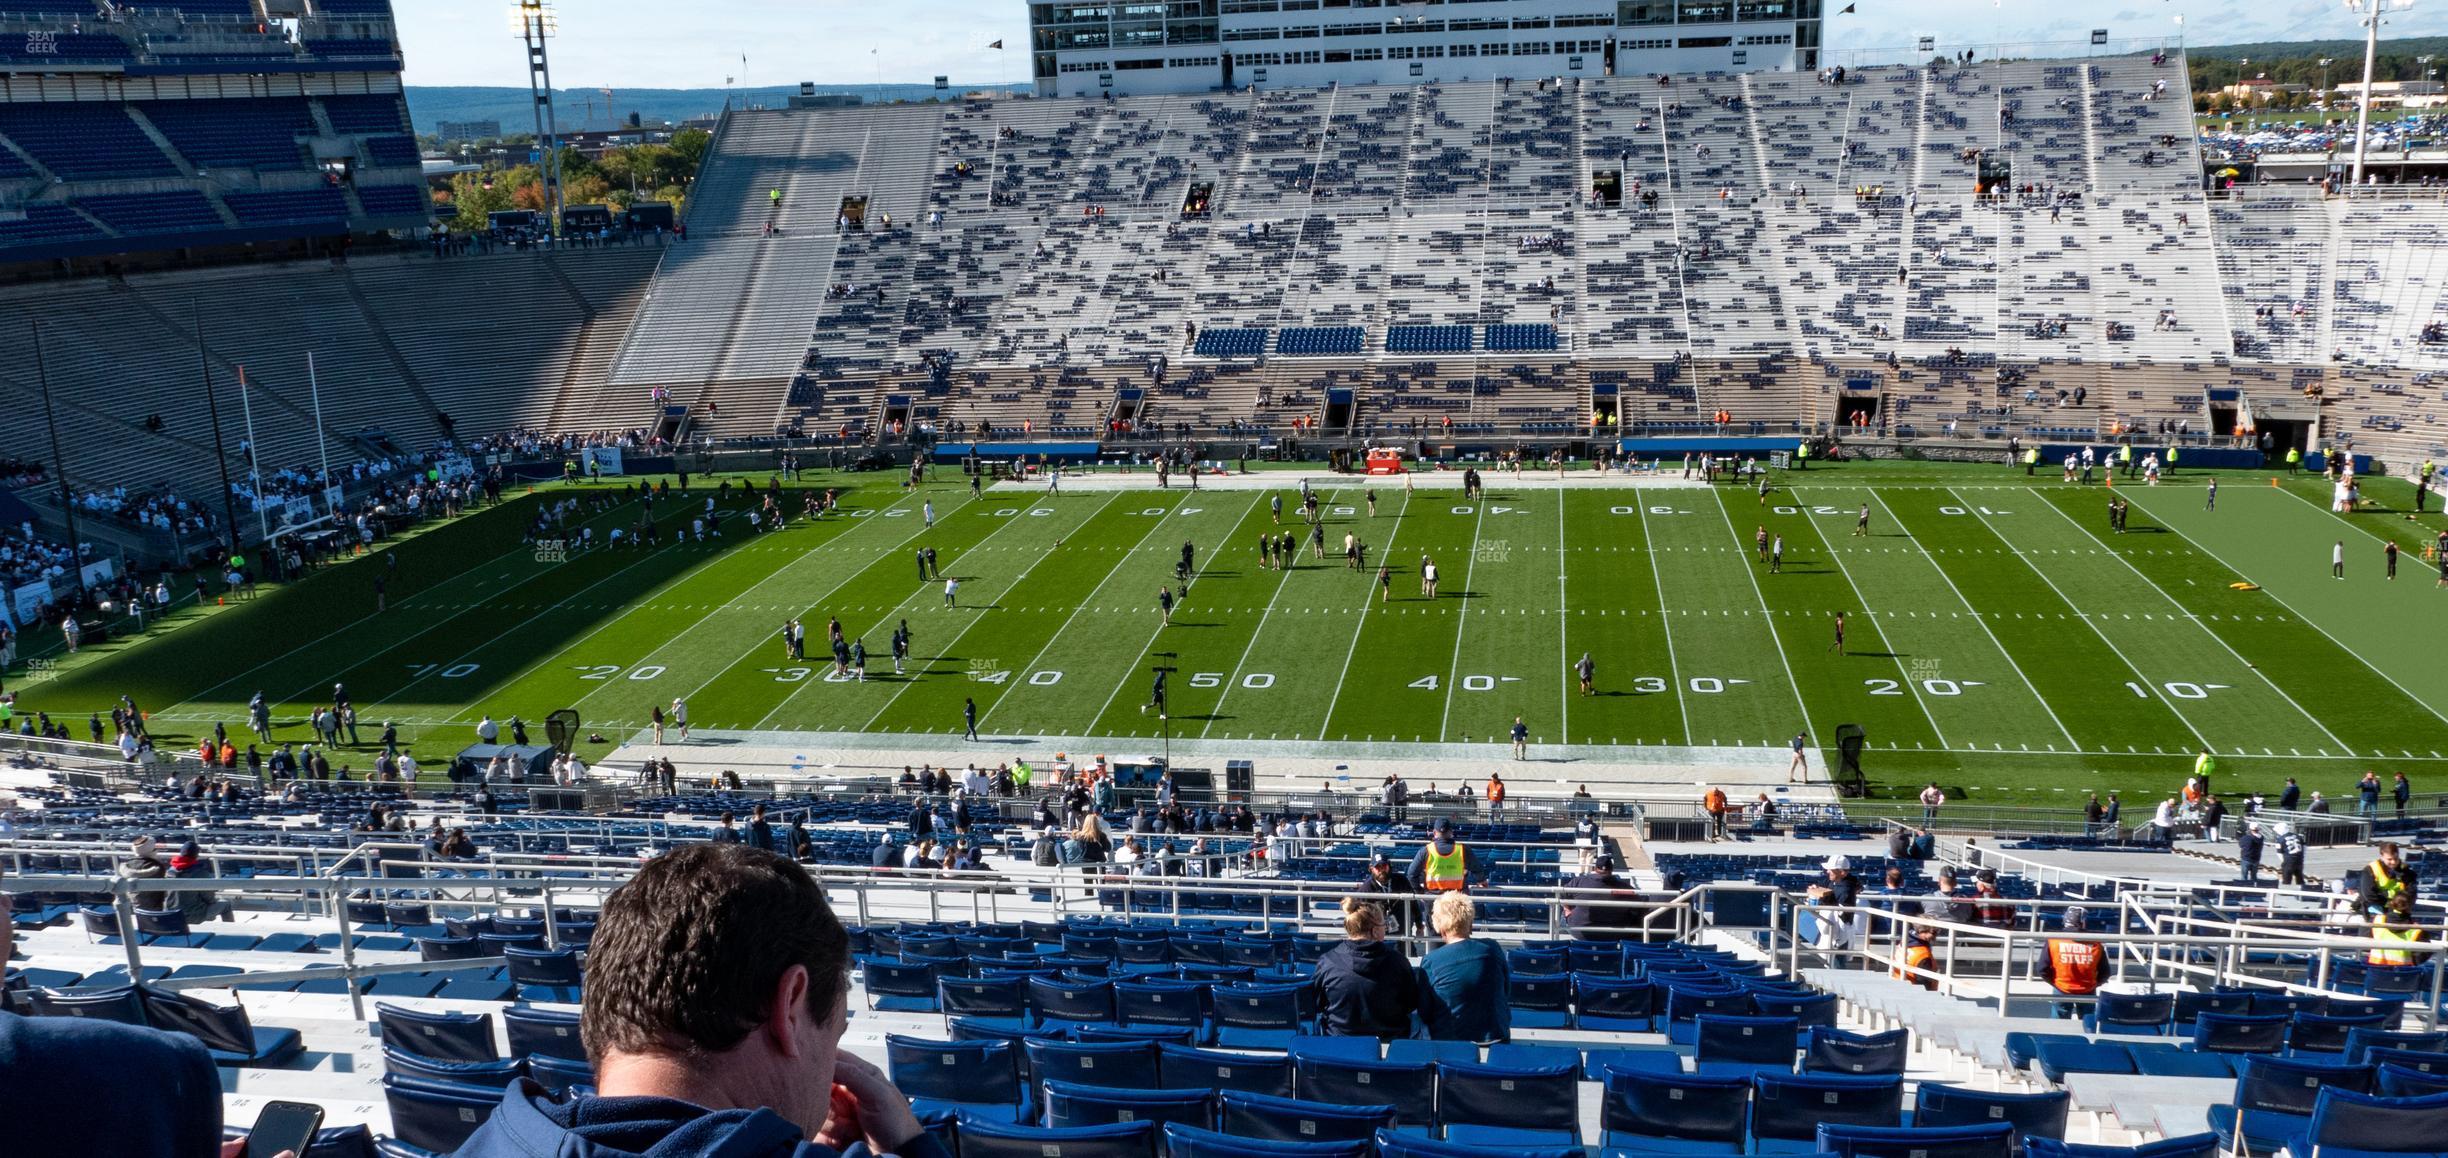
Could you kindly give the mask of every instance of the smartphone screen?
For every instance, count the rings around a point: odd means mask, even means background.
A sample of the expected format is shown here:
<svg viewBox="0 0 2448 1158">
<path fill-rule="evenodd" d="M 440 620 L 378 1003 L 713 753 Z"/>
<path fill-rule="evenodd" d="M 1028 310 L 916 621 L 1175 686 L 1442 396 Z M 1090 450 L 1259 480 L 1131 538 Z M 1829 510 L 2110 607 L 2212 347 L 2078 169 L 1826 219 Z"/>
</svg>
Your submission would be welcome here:
<svg viewBox="0 0 2448 1158">
<path fill-rule="evenodd" d="M 324 1111 L 319 1105 L 285 1101 L 272 1101 L 263 1107 L 248 1135 L 246 1151 L 247 1158 L 273 1158 L 285 1151 L 304 1158 L 322 1122 Z"/>
</svg>

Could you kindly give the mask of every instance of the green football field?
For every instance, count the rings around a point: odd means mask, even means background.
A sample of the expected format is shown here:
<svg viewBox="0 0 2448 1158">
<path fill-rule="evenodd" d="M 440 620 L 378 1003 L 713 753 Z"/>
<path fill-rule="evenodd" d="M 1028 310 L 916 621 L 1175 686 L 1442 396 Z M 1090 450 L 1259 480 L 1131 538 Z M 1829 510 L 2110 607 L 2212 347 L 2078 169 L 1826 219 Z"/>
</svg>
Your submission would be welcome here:
<svg viewBox="0 0 2448 1158">
<path fill-rule="evenodd" d="M 536 503 L 617 490 L 551 487 L 246 602 L 175 618 L 134 643 L 117 642 L 12 678 L 20 705 L 74 720 L 133 695 L 164 738 L 241 725 L 250 694 L 272 699 L 280 739 L 310 740 L 304 714 L 346 683 L 369 741 L 387 719 L 429 760 L 470 743 L 476 719 L 571 709 L 612 742 L 644 728 L 651 706 L 685 697 L 695 727 L 727 731 L 912 733 L 955 738 L 972 697 L 986 734 L 1152 739 L 1162 725 L 1144 710 L 1154 668 L 1170 667 L 1172 736 L 1320 742 L 1320 753 L 1371 752 L 1356 745 L 1485 743 L 1492 758 L 1517 714 L 1538 746 L 1779 747 L 1801 730 L 1829 749 L 1840 724 L 1865 728 L 1873 778 L 1913 788 L 1930 778 L 2013 804 L 2026 792 L 2169 787 L 2204 746 L 2258 784 L 2291 774 L 2340 792 L 2365 768 L 2448 771 L 2448 721 L 2439 710 L 2448 597 L 2421 553 L 2441 524 L 2391 511 L 2335 516 L 2319 480 L 2224 474 L 2215 511 L 2205 509 L 2206 475 L 2104 489 L 1993 466 L 1861 463 L 1781 475 L 1765 503 L 1745 487 L 1567 487 L 1491 475 L 1484 499 L 1380 481 L 1373 516 L 1356 477 L 1321 484 L 1329 557 L 1266 570 L 1255 547 L 1285 495 L 1284 529 L 1297 529 L 1295 489 L 1154 489 L 987 490 L 949 479 L 913 493 L 876 474 L 811 480 L 846 487 L 843 516 L 751 536 L 735 490 L 717 543 L 556 553 L 520 541 Z M 828 617 L 871 653 L 864 682 L 833 674 L 824 643 Z M 1165 627 L 1156 608 L 1186 541 L 1196 548 L 1195 579 Z M 920 546 L 962 583 L 957 607 L 916 570 Z M 894 675 L 887 640 L 904 619 L 915 637 L 908 673 Z M 809 659 L 787 660 L 779 629 L 793 615 L 807 624 Z M 626 500 L 569 528 L 634 526 L 640 509 Z M 1752 545 L 1758 526 L 1784 538 L 1782 570 L 1772 573 Z M 703 511 L 701 480 L 691 497 L 656 506 L 667 526 Z M 1595 695 L 1579 695 L 1569 665 L 1586 652 L 1597 666 Z M 1346 532 L 1368 545 L 1370 569 L 1354 572 L 1339 557 Z M 2384 535 L 2406 547 L 2397 580 L 2382 578 Z M 398 557 L 386 611 L 375 613 L 371 584 Z M 2109 530 L 2110 495 L 2132 502 L 2129 533 Z M 2382 506 L 2411 500 L 2406 485 L 2373 481 Z M 1442 571 L 1437 598 L 1421 594 L 1423 556 Z M 1376 560 L 1392 563 L 1391 599 L 1379 598 Z M 2348 577 L 2330 577 L 2331 545 L 2343 541 Z M 1832 647 L 1837 613 L 1847 615 L 1846 648 Z M 371 747 L 334 759 L 369 767 Z"/>
</svg>

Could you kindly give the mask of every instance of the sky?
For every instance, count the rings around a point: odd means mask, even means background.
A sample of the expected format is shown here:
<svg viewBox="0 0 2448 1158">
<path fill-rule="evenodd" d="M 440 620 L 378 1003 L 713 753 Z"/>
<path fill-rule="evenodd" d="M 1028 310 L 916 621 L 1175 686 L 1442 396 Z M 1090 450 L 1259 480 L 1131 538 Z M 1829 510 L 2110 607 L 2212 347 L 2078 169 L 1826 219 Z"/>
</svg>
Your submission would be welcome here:
<svg viewBox="0 0 2448 1158">
<path fill-rule="evenodd" d="M 558 5 L 560 33 L 552 47 L 553 80 L 561 88 L 717 88 L 733 77 L 750 84 L 926 83 L 941 73 L 958 85 L 1027 80 L 1025 0 L 688 0 L 566 0 Z M 1834 59 L 1902 59 L 1918 36 L 1935 36 L 1942 46 L 2084 41 L 2095 27 L 2118 39 L 2182 38 L 2196 44 L 2358 37 L 2359 25 L 2337 0 L 1855 0 L 1857 14 L 1835 14 L 1847 0 L 1826 0 L 1825 42 Z M 411 86 L 525 86 L 523 55 L 506 0 L 394 0 Z M 2448 35 L 2448 0 L 2431 0 L 2389 15 L 2382 36 Z M 1010 47 L 1001 53 L 986 47 L 999 38 Z"/>
</svg>

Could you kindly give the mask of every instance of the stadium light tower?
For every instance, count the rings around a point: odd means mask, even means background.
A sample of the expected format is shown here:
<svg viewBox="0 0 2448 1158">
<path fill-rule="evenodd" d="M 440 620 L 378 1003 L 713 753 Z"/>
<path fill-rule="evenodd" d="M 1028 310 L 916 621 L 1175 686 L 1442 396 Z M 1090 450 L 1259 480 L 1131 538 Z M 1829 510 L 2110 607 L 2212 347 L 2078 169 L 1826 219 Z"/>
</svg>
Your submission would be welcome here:
<svg viewBox="0 0 2448 1158">
<path fill-rule="evenodd" d="M 539 154 L 539 175 L 543 185 L 548 234 L 558 237 L 563 200 L 557 126 L 549 68 L 547 41 L 557 33 L 557 15 L 546 0 L 518 0 L 512 14 L 526 48 Z"/>
<path fill-rule="evenodd" d="M 2382 13 L 2386 10 L 2405 10 L 2412 6 L 2413 0 L 2343 0 L 2347 10 L 2357 14 L 2366 30 L 2366 54 L 2364 64 L 2362 89 L 2358 105 L 2354 158 L 2349 192 L 2363 183 L 2368 139 L 2368 123 L 2372 100 L 2378 31 L 2383 22 Z"/>
</svg>

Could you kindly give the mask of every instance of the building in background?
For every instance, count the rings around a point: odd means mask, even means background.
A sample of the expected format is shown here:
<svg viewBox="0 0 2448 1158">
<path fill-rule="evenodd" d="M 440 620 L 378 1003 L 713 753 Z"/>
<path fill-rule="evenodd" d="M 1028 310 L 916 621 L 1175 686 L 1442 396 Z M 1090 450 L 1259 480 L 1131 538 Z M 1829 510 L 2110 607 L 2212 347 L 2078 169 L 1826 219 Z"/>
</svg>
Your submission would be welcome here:
<svg viewBox="0 0 2448 1158">
<path fill-rule="evenodd" d="M 1818 68 L 1822 0 L 1484 0 L 1398 3 L 1367 0 L 1035 0 L 1030 5 L 1032 75 L 1037 95 L 1086 97 L 1276 86 L 1283 87 L 1556 77 L 1810 70 Z"/>
<path fill-rule="evenodd" d="M 459 121 L 441 121 L 436 124 L 438 138 L 443 142 L 470 142 L 499 139 L 503 135 L 498 119 Z"/>
</svg>

